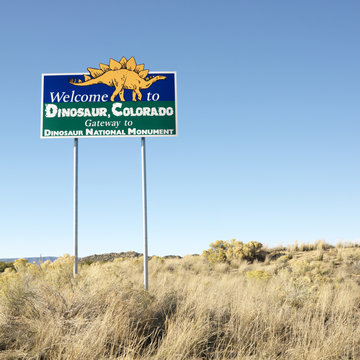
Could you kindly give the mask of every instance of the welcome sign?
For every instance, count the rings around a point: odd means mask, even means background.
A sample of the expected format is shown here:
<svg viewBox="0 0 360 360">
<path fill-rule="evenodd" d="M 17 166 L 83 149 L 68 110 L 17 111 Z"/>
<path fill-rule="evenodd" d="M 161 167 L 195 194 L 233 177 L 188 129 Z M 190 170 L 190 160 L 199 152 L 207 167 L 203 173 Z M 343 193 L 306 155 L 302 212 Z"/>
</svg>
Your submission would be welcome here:
<svg viewBox="0 0 360 360">
<path fill-rule="evenodd" d="M 99 68 L 88 68 L 88 74 L 42 74 L 41 138 L 69 138 L 92 137 L 146 137 L 177 136 L 176 97 L 176 72 L 150 72 L 144 69 L 144 64 L 137 65 L 133 57 L 127 60 L 123 57 L 120 61 L 110 59 L 109 65 L 101 64 Z"/>
</svg>

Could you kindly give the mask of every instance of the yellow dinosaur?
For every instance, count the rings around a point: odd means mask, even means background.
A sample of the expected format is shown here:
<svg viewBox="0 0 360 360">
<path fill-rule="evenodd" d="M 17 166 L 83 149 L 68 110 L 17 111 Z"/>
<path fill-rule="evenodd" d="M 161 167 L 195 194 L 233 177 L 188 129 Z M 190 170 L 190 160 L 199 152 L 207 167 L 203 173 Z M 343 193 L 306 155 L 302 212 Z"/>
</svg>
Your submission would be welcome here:
<svg viewBox="0 0 360 360">
<path fill-rule="evenodd" d="M 85 86 L 97 84 L 105 84 L 111 87 L 116 87 L 110 99 L 113 102 L 116 96 L 119 95 L 120 101 L 125 101 L 124 94 L 124 89 L 128 89 L 132 90 L 132 101 L 137 101 L 136 96 L 140 102 L 143 99 L 140 90 L 149 88 L 155 81 L 167 79 L 165 76 L 155 76 L 150 79 L 145 77 L 148 75 L 149 70 L 144 70 L 144 64 L 137 65 L 133 56 L 128 61 L 124 56 L 119 62 L 113 59 L 110 59 L 109 65 L 99 64 L 100 68 L 101 69 L 87 68 L 91 76 L 84 75 L 84 82 L 71 79 L 69 83 L 78 86 Z"/>
</svg>

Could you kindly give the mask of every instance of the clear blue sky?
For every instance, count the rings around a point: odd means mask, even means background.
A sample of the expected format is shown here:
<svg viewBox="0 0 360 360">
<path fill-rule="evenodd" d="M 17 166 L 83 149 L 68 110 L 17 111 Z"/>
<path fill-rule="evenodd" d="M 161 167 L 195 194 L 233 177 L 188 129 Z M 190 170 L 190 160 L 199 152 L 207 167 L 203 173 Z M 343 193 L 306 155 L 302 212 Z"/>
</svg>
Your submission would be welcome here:
<svg viewBox="0 0 360 360">
<path fill-rule="evenodd" d="M 360 96 L 360 3 L 356 1 L 284 1 L 147 1 L 102 3 L 98 1 L 12 1 L 3 4 L 0 25 L 1 48 L 0 117 L 0 257 L 19 257 L 73 253 L 72 234 L 73 139 L 40 139 L 41 73 L 81 73 L 112 58 L 133 57 L 152 71 L 177 71 L 179 137 L 147 139 L 149 235 L 149 255 L 201 253 L 214 240 L 235 238 L 245 242 L 255 240 L 271 246 L 324 239 L 332 244 L 338 241 L 358 241 L 360 237 L 360 146 L 359 142 Z M 79 139 L 79 255 L 84 256 L 97 253 L 142 250 L 141 164 L 139 138 L 113 139 Z"/>
</svg>

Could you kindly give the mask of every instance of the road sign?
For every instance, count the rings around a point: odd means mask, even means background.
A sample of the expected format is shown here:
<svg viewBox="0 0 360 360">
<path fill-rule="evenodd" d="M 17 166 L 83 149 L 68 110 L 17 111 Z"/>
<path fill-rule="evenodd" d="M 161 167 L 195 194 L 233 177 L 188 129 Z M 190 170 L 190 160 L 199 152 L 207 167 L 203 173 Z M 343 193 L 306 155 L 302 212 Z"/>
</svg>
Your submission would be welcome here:
<svg viewBox="0 0 360 360">
<path fill-rule="evenodd" d="M 159 72 L 151 73 L 144 69 L 144 64 L 137 65 L 133 57 L 128 60 L 124 57 L 120 61 L 110 60 L 109 65 L 99 64 L 100 69 L 88 68 L 88 74 L 42 74 L 41 122 L 41 138 L 74 138 L 74 227 L 73 231 L 75 260 L 74 265 L 74 278 L 78 272 L 78 138 L 109 137 L 141 137 L 142 179 L 143 209 L 144 272 L 144 289 L 148 290 L 147 202 L 146 183 L 145 137 L 177 136 L 176 99 L 176 72 Z"/>
<path fill-rule="evenodd" d="M 122 64 L 111 59 L 109 66 L 100 64 L 100 69 L 88 68 L 89 74 L 43 74 L 42 81 L 41 132 L 40 138 L 71 138 L 94 137 L 148 137 L 177 136 L 176 99 L 176 72 L 157 72 L 149 73 L 140 65 L 127 65 L 131 69 L 123 68 L 117 69 L 117 64 Z"/>
</svg>

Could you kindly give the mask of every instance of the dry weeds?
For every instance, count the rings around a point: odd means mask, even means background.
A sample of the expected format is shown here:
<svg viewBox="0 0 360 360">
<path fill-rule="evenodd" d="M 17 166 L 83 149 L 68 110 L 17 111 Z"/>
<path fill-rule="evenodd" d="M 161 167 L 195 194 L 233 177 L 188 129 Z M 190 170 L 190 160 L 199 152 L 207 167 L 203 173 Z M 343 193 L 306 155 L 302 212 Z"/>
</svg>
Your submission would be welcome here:
<svg viewBox="0 0 360 360">
<path fill-rule="evenodd" d="M 39 267 L 20 260 L 15 263 L 16 271 L 7 268 L 0 276 L 0 359 L 155 359 L 159 360 L 196 359 L 360 359 L 360 248 L 340 246 L 335 248 L 319 243 L 312 246 L 282 248 L 273 253 L 269 250 L 265 261 L 250 263 L 243 261 L 210 263 L 202 256 L 188 256 L 182 259 L 163 259 L 156 256 L 149 261 L 150 289 L 147 293 L 142 290 L 142 258 L 119 259 L 103 264 L 82 265 L 76 282 L 72 277 L 72 260 L 68 255 L 52 263 L 44 263 Z"/>
</svg>

